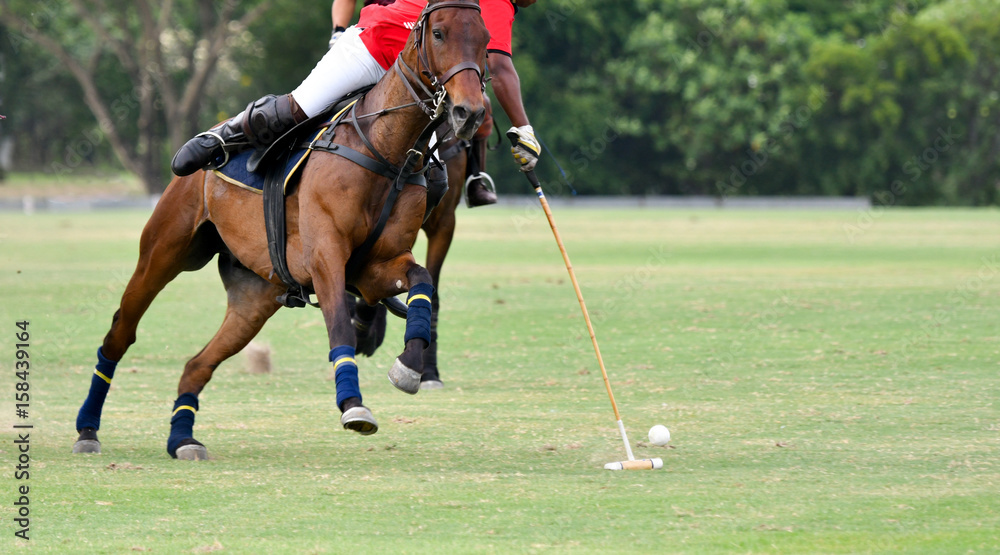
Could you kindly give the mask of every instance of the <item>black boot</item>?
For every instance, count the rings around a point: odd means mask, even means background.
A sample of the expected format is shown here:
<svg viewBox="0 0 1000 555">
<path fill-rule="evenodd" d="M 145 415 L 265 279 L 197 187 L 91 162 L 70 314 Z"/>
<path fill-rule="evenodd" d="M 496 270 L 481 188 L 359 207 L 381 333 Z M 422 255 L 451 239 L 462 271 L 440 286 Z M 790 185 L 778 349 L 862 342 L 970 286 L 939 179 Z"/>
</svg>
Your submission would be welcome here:
<svg viewBox="0 0 1000 555">
<path fill-rule="evenodd" d="M 425 210 L 424 221 L 426 222 L 434 208 L 436 208 L 447 192 L 449 188 L 447 170 L 439 162 L 433 160 L 425 175 L 428 185 L 427 198 Z"/>
<path fill-rule="evenodd" d="M 467 175 L 465 195 L 467 205 L 469 208 L 493 204 L 497 203 L 497 196 L 492 178 L 487 173 L 480 171 L 484 168 L 488 135 L 482 138 L 477 135 L 467 152 L 468 159 L 467 168 Z"/>
<path fill-rule="evenodd" d="M 466 188 L 466 200 L 469 207 L 475 207 L 494 204 L 497 202 L 497 195 L 493 187 L 492 179 L 484 172 L 468 177 Z"/>
<path fill-rule="evenodd" d="M 259 150 L 263 150 L 296 124 L 307 119 L 305 114 L 290 95 L 277 96 L 268 95 L 250 104 L 242 114 L 207 131 L 196 135 L 178 150 L 171 163 L 171 169 L 177 176 L 186 176 L 202 169 L 216 169 L 225 165 L 228 161 L 230 153 L 252 147 Z"/>
</svg>

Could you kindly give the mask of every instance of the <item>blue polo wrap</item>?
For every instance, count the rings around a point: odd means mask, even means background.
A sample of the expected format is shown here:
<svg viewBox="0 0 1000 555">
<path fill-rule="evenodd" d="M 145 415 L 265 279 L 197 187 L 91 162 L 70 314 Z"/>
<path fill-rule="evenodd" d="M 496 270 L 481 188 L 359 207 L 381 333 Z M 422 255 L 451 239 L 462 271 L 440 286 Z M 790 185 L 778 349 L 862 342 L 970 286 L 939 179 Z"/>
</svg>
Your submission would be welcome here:
<svg viewBox="0 0 1000 555">
<path fill-rule="evenodd" d="M 357 397 L 360 401 L 361 395 L 358 374 L 358 369 L 355 358 L 355 347 L 343 345 L 332 349 L 329 354 L 329 359 L 334 365 L 337 396 L 336 400 L 337 406 L 343 410 L 343 402 L 352 397 Z"/>
<path fill-rule="evenodd" d="M 179 396 L 175 402 L 170 422 L 171 426 L 171 430 L 168 440 L 167 448 L 168 452 L 171 456 L 176 456 L 176 451 L 182 441 L 186 439 L 193 438 L 193 427 L 197 411 L 199 407 L 199 403 L 197 395 L 190 393 L 186 393 Z"/>
<path fill-rule="evenodd" d="M 78 414 L 76 425 L 78 431 L 87 428 L 99 429 L 102 409 L 114 375 L 117 363 L 105 357 L 100 347 L 97 352 L 98 362 L 92 377 L 90 389 L 87 397 Z"/>
<path fill-rule="evenodd" d="M 434 287 L 427 283 L 420 283 L 410 289 L 407 304 L 408 308 L 406 322 L 406 329 L 404 339 L 404 344 L 412 339 L 424 339 L 429 346 L 431 339 L 432 298 L 434 293 Z"/>
</svg>

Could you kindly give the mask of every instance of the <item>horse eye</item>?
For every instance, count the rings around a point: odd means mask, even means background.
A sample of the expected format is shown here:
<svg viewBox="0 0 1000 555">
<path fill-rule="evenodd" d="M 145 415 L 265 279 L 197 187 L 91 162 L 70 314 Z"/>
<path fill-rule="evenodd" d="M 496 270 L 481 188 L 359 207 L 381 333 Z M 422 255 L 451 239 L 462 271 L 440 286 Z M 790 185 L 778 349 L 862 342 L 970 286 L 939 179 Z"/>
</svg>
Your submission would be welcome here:
<svg viewBox="0 0 1000 555">
<path fill-rule="evenodd" d="M 443 40 L 443 36 L 441 32 L 436 29 L 432 31 L 432 33 L 433 37 L 438 40 Z"/>
</svg>

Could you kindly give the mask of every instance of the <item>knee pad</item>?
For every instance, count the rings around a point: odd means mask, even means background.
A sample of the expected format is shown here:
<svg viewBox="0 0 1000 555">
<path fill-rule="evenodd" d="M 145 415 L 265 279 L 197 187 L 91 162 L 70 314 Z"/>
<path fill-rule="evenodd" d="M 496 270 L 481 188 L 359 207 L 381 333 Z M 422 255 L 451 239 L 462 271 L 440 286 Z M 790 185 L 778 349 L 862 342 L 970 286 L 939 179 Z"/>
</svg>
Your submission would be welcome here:
<svg viewBox="0 0 1000 555">
<path fill-rule="evenodd" d="M 434 160 L 428 170 L 426 176 L 428 186 L 427 197 L 424 220 L 429 216 L 431 212 L 440 202 L 449 189 L 448 182 L 447 169 Z"/>
<path fill-rule="evenodd" d="M 249 141 L 257 150 L 268 146 L 292 128 L 300 118 L 304 121 L 304 115 L 290 95 L 267 95 L 249 104 L 246 110 L 243 125 L 243 130 Z"/>
</svg>

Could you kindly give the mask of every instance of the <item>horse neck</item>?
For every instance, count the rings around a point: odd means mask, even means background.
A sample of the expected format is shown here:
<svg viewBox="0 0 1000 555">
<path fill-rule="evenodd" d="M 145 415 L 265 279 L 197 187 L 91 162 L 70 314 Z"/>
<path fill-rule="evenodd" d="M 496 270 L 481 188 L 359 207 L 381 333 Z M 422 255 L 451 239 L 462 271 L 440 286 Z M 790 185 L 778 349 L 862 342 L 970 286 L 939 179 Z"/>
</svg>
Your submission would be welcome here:
<svg viewBox="0 0 1000 555">
<path fill-rule="evenodd" d="M 419 106 L 410 106 L 373 118 L 367 131 L 369 139 L 374 147 L 391 162 L 397 165 L 401 164 L 406 152 L 412 147 L 430 120 Z M 414 102 L 400 76 L 393 67 L 366 96 L 363 103 L 358 109 L 359 113 L 370 113 L 389 108 L 410 104 Z"/>
</svg>

